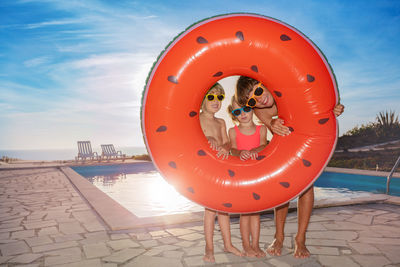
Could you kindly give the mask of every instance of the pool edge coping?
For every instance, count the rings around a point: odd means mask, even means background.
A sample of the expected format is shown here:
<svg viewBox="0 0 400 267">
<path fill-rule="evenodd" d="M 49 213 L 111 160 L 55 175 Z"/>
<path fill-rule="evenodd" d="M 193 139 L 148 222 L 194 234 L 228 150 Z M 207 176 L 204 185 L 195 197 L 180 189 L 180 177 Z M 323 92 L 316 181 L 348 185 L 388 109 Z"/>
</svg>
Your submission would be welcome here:
<svg viewBox="0 0 400 267">
<path fill-rule="evenodd" d="M 381 171 L 366 170 L 356 169 L 345 168 L 333 167 L 325 167 L 324 171 L 331 172 L 345 173 L 352 174 L 359 174 L 363 175 L 376 176 L 387 177 L 390 173 L 391 172 Z M 392 177 L 396 178 L 400 178 L 400 172 L 394 172 Z"/>
<path fill-rule="evenodd" d="M 154 227 L 168 224 L 168 225 L 202 221 L 203 219 L 203 212 L 195 212 L 180 214 L 146 217 L 139 217 L 124 207 L 120 204 L 76 172 L 71 168 L 67 166 L 60 167 L 60 169 L 63 173 L 75 187 L 77 190 L 96 212 L 107 226 L 113 231 L 124 230 L 145 227 Z"/>
<path fill-rule="evenodd" d="M 139 217 L 124 207 L 120 204 L 76 172 L 68 166 L 60 166 L 59 168 L 63 173 L 75 187 L 82 196 L 90 205 L 108 227 L 113 231 L 126 230 L 138 228 L 163 226 L 197 222 L 203 222 L 203 212 L 191 212 L 187 213 L 148 217 Z M 363 196 L 356 198 L 340 200 L 341 199 L 324 199 L 315 201 L 313 209 L 341 206 L 375 203 L 385 203 L 389 204 L 400 205 L 400 197 L 381 194 L 370 193 L 370 196 Z M 292 211 L 297 209 L 297 202 L 290 202 L 289 209 Z M 340 168 L 327 167 L 324 171 L 339 172 Z M 261 214 L 267 214 L 272 213 L 272 209 L 261 212 Z M 238 214 L 232 214 L 232 218 L 238 216 Z M 362 174 L 357 170 L 356 174 Z M 352 173 L 346 171 L 343 173 Z"/>
</svg>

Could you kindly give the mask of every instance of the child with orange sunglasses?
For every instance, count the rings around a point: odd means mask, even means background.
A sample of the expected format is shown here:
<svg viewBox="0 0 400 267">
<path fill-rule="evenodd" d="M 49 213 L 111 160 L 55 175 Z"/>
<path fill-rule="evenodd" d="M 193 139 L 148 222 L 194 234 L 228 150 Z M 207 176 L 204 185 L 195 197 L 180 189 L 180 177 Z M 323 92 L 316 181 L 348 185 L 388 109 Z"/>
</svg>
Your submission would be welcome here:
<svg viewBox="0 0 400 267">
<path fill-rule="evenodd" d="M 278 112 L 275 101 L 270 91 L 260 82 L 252 78 L 244 76 L 240 76 L 237 82 L 236 91 L 236 96 L 239 104 L 253 107 L 255 114 L 260 121 L 271 130 L 273 134 L 281 135 L 282 136 L 291 134 L 289 127 L 285 126 L 283 120 L 277 116 Z M 311 255 L 306 246 L 306 234 L 314 203 L 314 191 L 312 185 L 306 191 L 299 196 L 298 201 L 298 231 L 295 238 L 295 242 L 294 257 L 299 258 L 306 258 Z M 288 202 L 274 209 L 275 225 L 275 238 L 272 243 L 267 249 L 267 253 L 273 256 L 280 256 L 282 252 L 284 237 L 284 228 L 289 206 Z M 344 110 L 343 104 L 338 104 L 333 108 L 333 113 L 337 116 L 341 115 Z"/>
</svg>

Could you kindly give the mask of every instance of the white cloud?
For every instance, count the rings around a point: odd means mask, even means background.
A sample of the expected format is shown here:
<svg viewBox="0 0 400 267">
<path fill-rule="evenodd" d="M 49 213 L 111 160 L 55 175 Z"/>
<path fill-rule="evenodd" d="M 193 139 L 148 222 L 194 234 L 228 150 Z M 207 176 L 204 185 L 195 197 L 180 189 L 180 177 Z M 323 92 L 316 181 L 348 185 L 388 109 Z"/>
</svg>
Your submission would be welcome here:
<svg viewBox="0 0 400 267">
<path fill-rule="evenodd" d="M 12 135 L 15 142 L 23 148 L 34 148 L 38 143 L 26 138 L 26 132 L 22 130 L 27 128 L 38 141 L 42 135 L 41 146 L 47 148 L 73 146 L 77 139 L 94 138 L 100 142 L 107 140 L 121 146 L 143 146 L 142 136 L 140 128 L 140 102 L 143 88 L 149 71 L 156 56 L 145 53 L 117 53 L 90 56 L 84 59 L 52 65 L 51 76 L 64 88 L 55 90 L 59 92 L 65 91 L 65 96 L 54 95 L 49 91 L 37 89 L 12 83 L 6 85 L 8 93 L 2 94 L 2 98 L 8 103 L 8 108 L 13 110 L 2 114 L 0 117 L 4 122 L 8 130 L 1 135 Z M 0 147 L 8 147 L 10 140 L 3 139 L 0 143 Z M 32 92 L 36 90 L 37 94 L 23 92 Z M 30 105 L 38 107 L 37 109 L 28 106 Z M 111 137 L 110 132 L 116 134 Z"/>
<path fill-rule="evenodd" d="M 13 82 L 6 83 L 8 94 L 2 94 L 10 111 L 0 115 L 0 120 L 7 129 L 1 133 L 0 144 L 0 148 L 42 148 L 75 147 L 76 141 L 86 139 L 98 143 L 110 142 L 120 146 L 143 146 L 140 121 L 140 110 L 142 91 L 148 74 L 157 56 L 173 36 L 179 32 L 164 22 L 160 23 L 155 15 L 136 15 L 129 11 L 108 9 L 93 4 L 90 9 L 80 9 L 75 13 L 76 19 L 46 20 L 42 22 L 25 25 L 26 28 L 33 31 L 45 27 L 52 27 L 46 34 L 37 37 L 54 43 L 55 53 L 44 56 L 35 56 L 23 62 L 24 66 L 36 71 L 40 70 L 44 79 L 49 81 L 48 85 L 44 82 L 45 88 L 37 88 Z M 66 10 L 77 8 L 81 4 L 72 2 L 66 4 Z M 62 25 L 73 25 L 77 27 L 66 30 L 60 30 Z M 30 131 L 30 137 L 26 138 L 26 131 Z M 37 51 L 41 49 L 40 42 L 37 47 Z"/>
<path fill-rule="evenodd" d="M 24 28 L 29 29 L 34 29 L 51 26 L 67 25 L 72 24 L 78 24 L 83 22 L 83 20 L 71 19 L 64 19 L 62 20 L 44 21 L 45 22 L 33 23 L 24 25 Z"/>
<path fill-rule="evenodd" d="M 120 101 L 125 102 L 127 98 L 137 102 L 140 100 L 140 95 L 149 71 L 155 59 L 155 55 L 144 53 L 113 53 L 109 54 L 94 55 L 83 59 L 55 65 L 50 74 L 54 80 L 57 80 L 60 84 L 64 84 L 65 90 L 76 95 L 78 99 L 91 99 L 100 103 L 107 102 L 115 102 Z"/>
<path fill-rule="evenodd" d="M 27 68 L 35 67 L 48 63 L 50 60 L 50 58 L 46 56 L 42 57 L 39 57 L 30 59 L 23 62 L 24 66 L 29 67 Z"/>
<path fill-rule="evenodd" d="M 345 112 L 339 118 L 341 134 L 354 126 L 373 121 L 377 112 L 384 108 L 400 110 L 399 103 L 398 54 L 375 53 L 387 41 L 381 36 L 390 33 L 395 37 L 397 23 L 393 23 L 393 29 L 389 30 L 383 27 L 376 39 L 354 27 L 362 24 L 362 18 L 354 18 L 348 21 L 360 20 L 360 24 L 347 24 L 337 18 L 347 6 L 343 4 L 322 4 L 318 2 L 307 2 L 306 8 L 301 8 L 304 3 L 284 9 L 278 2 L 263 4 L 254 2 L 251 8 L 237 4 L 230 8 L 215 7 L 207 10 L 203 7 L 212 3 L 188 4 L 185 8 L 175 10 L 165 4 L 160 4 L 160 9 L 155 8 L 156 3 L 129 2 L 114 4 L 98 1 L 82 1 L 20 0 L 18 4 L 39 3 L 55 14 L 60 14 L 60 18 L 36 17 L 35 23 L 2 25 L 1 28 L 7 30 L 11 27 L 25 28 L 31 33 L 40 33 L 28 43 L 40 40 L 34 47 L 35 54 L 22 60 L 24 66 L 35 75 L 40 72 L 41 85 L 25 86 L 29 82 L 16 80 L 4 82 L 10 73 L 0 74 L 1 104 L 0 122 L 8 129 L 0 133 L 0 147 L 5 147 L 12 143 L 23 148 L 75 146 L 77 140 L 88 139 L 99 143 L 103 140 L 124 145 L 132 145 L 142 142 L 140 127 L 140 100 L 147 75 L 158 55 L 175 36 L 196 20 L 219 13 L 231 12 L 236 7 L 243 7 L 247 11 L 267 14 L 286 21 L 305 33 L 319 45 L 331 63 L 337 76 L 343 104 L 347 106 Z M 184 10 L 190 10 L 194 5 L 200 9 L 178 14 Z M 33 135 L 32 139 L 25 138 L 28 131 Z M 318 16 L 314 15 L 315 10 L 322 11 Z M 44 45 L 53 51 L 43 50 Z M 30 78 L 27 72 L 24 77 Z"/>
</svg>

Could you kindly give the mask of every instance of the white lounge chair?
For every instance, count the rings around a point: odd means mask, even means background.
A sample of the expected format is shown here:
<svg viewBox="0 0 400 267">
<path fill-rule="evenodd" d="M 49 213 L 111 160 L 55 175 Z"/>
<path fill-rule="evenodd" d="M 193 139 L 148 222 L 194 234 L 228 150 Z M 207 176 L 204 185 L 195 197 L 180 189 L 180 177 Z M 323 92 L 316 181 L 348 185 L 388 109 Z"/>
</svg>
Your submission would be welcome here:
<svg viewBox="0 0 400 267">
<path fill-rule="evenodd" d="M 87 159 L 96 160 L 94 159 L 98 160 L 102 159 L 98 156 L 97 152 L 93 152 L 92 150 L 90 141 L 79 141 L 77 142 L 78 146 L 78 154 L 75 158 L 75 162 L 76 161 L 82 160 L 83 162 Z"/>
<path fill-rule="evenodd" d="M 101 144 L 102 152 L 101 158 L 103 159 L 107 159 L 107 161 L 114 158 L 115 159 L 122 159 L 122 161 L 124 161 L 126 156 L 124 153 L 123 155 L 121 151 L 116 151 L 113 144 Z"/>
</svg>

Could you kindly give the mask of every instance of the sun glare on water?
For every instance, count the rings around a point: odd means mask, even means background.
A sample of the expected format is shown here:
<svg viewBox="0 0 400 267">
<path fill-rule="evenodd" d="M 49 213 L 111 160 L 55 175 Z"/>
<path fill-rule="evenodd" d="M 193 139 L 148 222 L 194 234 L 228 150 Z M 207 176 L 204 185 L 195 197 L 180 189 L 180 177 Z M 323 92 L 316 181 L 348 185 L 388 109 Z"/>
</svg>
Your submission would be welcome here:
<svg viewBox="0 0 400 267">
<path fill-rule="evenodd" d="M 145 173 L 121 175 L 115 177 L 107 176 L 99 176 L 94 178 L 93 183 L 97 187 L 130 211 L 139 217 L 144 217 L 159 216 L 192 212 L 202 211 L 205 209 L 189 200 L 178 193 L 173 186 L 167 183 L 158 172 L 149 172 Z"/>
</svg>

